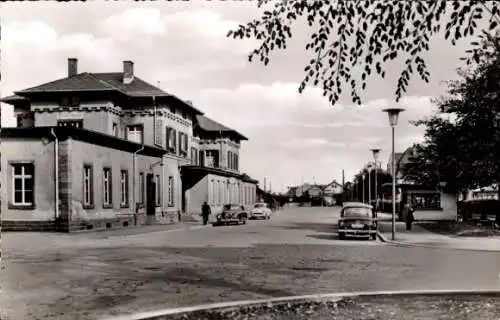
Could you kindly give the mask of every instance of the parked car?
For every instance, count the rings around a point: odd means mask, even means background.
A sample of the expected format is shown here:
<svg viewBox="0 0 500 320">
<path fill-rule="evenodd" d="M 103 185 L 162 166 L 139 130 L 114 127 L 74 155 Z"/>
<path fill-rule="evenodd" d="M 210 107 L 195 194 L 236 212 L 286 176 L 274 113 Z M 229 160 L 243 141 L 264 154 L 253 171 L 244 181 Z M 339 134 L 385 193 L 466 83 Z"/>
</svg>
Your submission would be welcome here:
<svg viewBox="0 0 500 320">
<path fill-rule="evenodd" d="M 375 240 L 377 231 L 377 216 L 371 205 L 358 202 L 345 202 L 342 208 L 340 218 L 338 222 L 338 233 L 339 239 L 344 240 L 346 236 L 365 237 L 369 239 Z"/>
<path fill-rule="evenodd" d="M 256 203 L 252 209 L 250 211 L 250 219 L 270 219 L 271 217 L 272 211 L 267 203 Z"/>
<path fill-rule="evenodd" d="M 216 215 L 216 222 L 213 223 L 213 226 L 232 224 L 245 224 L 248 218 L 248 214 L 245 209 L 242 205 L 234 204 L 225 204 L 222 213 Z"/>
</svg>

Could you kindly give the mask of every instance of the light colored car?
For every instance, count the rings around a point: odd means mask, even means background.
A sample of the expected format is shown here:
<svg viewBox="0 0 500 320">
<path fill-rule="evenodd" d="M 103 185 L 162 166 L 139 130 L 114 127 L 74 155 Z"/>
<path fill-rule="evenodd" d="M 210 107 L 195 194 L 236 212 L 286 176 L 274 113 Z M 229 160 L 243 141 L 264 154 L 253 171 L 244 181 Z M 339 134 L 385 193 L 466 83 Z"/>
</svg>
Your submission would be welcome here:
<svg viewBox="0 0 500 320">
<path fill-rule="evenodd" d="M 338 235 L 340 240 L 345 239 L 346 236 L 363 237 L 368 237 L 375 241 L 377 230 L 377 215 L 372 206 L 358 202 L 345 202 L 343 205 L 338 223 Z"/>
<path fill-rule="evenodd" d="M 272 212 L 267 203 L 256 203 L 250 212 L 250 218 L 253 219 L 270 219 L 271 217 Z"/>
</svg>

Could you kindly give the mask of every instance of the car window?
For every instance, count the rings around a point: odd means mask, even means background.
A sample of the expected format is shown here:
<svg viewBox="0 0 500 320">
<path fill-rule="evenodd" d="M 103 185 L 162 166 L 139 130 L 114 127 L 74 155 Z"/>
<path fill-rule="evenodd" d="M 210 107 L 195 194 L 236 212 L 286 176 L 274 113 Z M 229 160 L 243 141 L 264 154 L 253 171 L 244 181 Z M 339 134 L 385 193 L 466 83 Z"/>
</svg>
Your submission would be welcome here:
<svg viewBox="0 0 500 320">
<path fill-rule="evenodd" d="M 259 204 L 256 204 L 255 203 L 254 208 L 266 208 L 267 206 L 267 204 L 261 203 L 257 203 Z"/>
<path fill-rule="evenodd" d="M 224 208 L 222 209 L 226 210 L 230 210 L 231 209 L 231 205 L 224 205 Z"/>
<path fill-rule="evenodd" d="M 348 208 L 344 208 L 343 211 L 342 216 L 345 217 L 372 217 L 372 211 L 370 208 L 358 207 L 350 207 Z"/>
</svg>

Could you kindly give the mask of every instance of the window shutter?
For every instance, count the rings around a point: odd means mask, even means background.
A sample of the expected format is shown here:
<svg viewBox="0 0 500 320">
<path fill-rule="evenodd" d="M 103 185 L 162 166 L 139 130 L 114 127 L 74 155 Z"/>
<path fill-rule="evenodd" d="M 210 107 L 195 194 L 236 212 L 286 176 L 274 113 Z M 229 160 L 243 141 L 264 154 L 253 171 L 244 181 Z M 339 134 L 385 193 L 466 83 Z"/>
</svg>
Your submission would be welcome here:
<svg viewBox="0 0 500 320">
<path fill-rule="evenodd" d="M 178 144 L 179 154 L 182 153 L 182 149 L 183 145 L 182 146 L 183 139 L 182 132 L 179 131 L 178 134 Z"/>
<path fill-rule="evenodd" d="M 173 143 L 172 147 L 174 152 L 176 152 L 177 148 L 177 140 L 176 131 L 175 129 L 171 129 L 172 131 L 172 135 Z"/>
<path fill-rule="evenodd" d="M 166 149 L 170 149 L 171 145 L 171 143 L 170 128 L 167 126 L 165 126 L 166 138 Z"/>
<path fill-rule="evenodd" d="M 156 139 L 155 144 L 163 147 L 164 145 L 162 130 L 163 125 L 163 121 L 162 119 L 158 119 L 156 120 L 155 133 L 155 137 Z"/>
<path fill-rule="evenodd" d="M 186 134 L 184 134 L 184 149 L 187 154 L 188 146 L 188 135 Z"/>
</svg>

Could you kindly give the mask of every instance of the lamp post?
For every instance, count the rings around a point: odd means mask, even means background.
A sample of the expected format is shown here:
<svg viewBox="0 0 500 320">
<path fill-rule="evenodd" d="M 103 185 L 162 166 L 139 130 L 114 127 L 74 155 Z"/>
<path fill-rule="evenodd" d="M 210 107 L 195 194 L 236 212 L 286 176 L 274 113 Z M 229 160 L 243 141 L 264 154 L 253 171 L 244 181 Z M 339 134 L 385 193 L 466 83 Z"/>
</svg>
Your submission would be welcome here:
<svg viewBox="0 0 500 320">
<path fill-rule="evenodd" d="M 371 152 L 372 150 L 375 166 L 375 172 L 374 176 L 375 180 L 375 188 L 374 193 L 375 191 L 375 197 L 376 205 L 377 207 L 379 197 L 378 196 L 378 191 L 377 176 L 378 166 L 380 149 L 371 149 Z M 378 210 L 378 208 L 375 209 Z"/>
<path fill-rule="evenodd" d="M 365 203 L 365 174 L 363 171 L 362 178 L 363 183 L 362 190 L 362 202 Z"/>
<path fill-rule="evenodd" d="M 396 178 L 395 173 L 396 175 L 395 162 L 395 128 L 398 121 L 398 117 L 400 112 L 405 110 L 401 108 L 390 108 L 382 110 L 387 113 L 389 118 L 389 122 L 392 130 L 392 170 L 391 176 L 392 174 L 392 240 L 395 240 L 395 227 L 396 205 L 395 199 L 396 197 Z"/>
<path fill-rule="evenodd" d="M 368 171 L 368 204 L 371 205 L 371 175 L 372 165 L 370 164 L 369 163 L 367 167 Z"/>
</svg>

